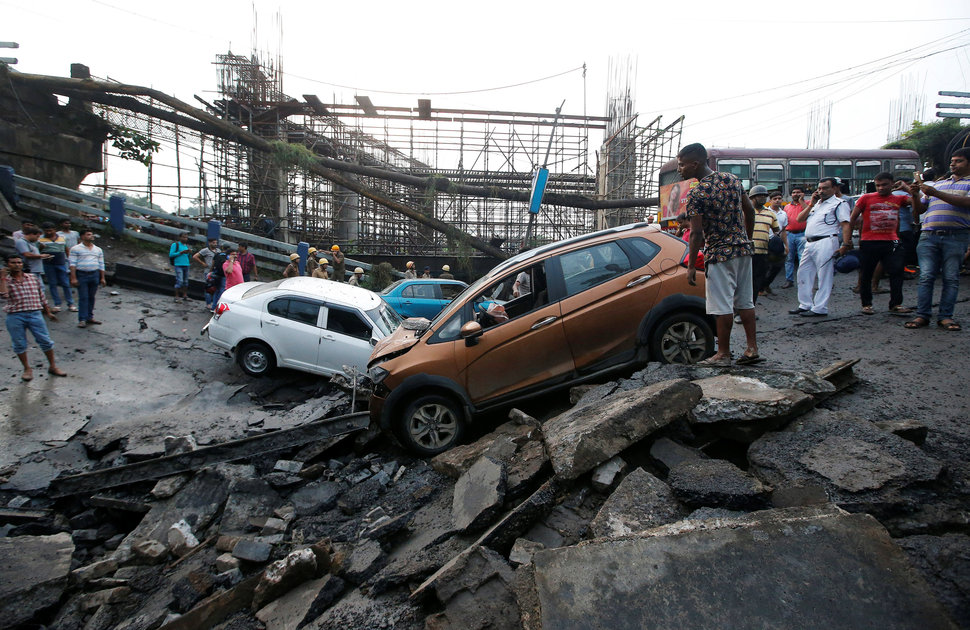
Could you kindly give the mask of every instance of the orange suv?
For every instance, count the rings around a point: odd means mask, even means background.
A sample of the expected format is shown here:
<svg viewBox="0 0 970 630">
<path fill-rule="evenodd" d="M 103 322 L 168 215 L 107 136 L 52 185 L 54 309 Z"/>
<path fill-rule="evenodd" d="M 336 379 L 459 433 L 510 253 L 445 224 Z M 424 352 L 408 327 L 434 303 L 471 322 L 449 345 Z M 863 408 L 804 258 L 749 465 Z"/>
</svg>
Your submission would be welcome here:
<svg viewBox="0 0 970 630">
<path fill-rule="evenodd" d="M 687 243 L 650 225 L 642 223 L 622 226 L 538 247 L 502 262 L 460 294 L 432 320 L 409 319 L 392 334 L 378 342 L 368 362 L 368 373 L 375 385 L 369 408 L 372 419 L 391 431 L 405 447 L 422 455 L 433 455 L 456 445 L 476 414 L 546 392 L 600 378 L 613 371 L 653 360 L 674 363 L 695 363 L 714 352 L 714 321 L 705 312 L 703 278 L 694 287 L 687 284 Z"/>
</svg>

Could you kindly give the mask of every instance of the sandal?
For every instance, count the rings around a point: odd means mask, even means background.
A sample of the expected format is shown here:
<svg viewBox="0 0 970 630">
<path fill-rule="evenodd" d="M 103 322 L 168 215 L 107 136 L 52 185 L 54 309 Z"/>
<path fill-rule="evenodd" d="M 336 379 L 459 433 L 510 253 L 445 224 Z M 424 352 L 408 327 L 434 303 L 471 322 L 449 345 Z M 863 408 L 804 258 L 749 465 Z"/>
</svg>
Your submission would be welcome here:
<svg viewBox="0 0 970 630">
<path fill-rule="evenodd" d="M 736 364 L 739 365 L 751 365 L 759 363 L 764 361 L 757 352 L 749 354 L 747 350 L 742 356 L 737 359 Z"/>
<path fill-rule="evenodd" d="M 913 308 L 901 306 L 902 305 L 898 305 L 889 308 L 889 312 L 895 314 L 909 314 L 914 312 Z"/>
<path fill-rule="evenodd" d="M 862 313 L 868 315 L 873 315 L 875 312 L 872 306 L 863 306 L 861 310 Z"/>
<path fill-rule="evenodd" d="M 903 326 L 908 329 L 916 329 L 925 327 L 929 326 L 929 320 L 923 317 L 917 317 L 912 320 L 908 321 Z"/>
<path fill-rule="evenodd" d="M 729 367 L 732 360 L 730 356 L 717 358 L 713 355 L 712 356 L 704 360 L 698 362 L 696 365 L 700 367 Z"/>
<path fill-rule="evenodd" d="M 947 319 L 945 320 L 941 320 L 937 322 L 938 327 L 943 329 L 947 331 L 952 331 L 954 332 L 963 330 L 958 323 L 951 319 Z"/>
</svg>

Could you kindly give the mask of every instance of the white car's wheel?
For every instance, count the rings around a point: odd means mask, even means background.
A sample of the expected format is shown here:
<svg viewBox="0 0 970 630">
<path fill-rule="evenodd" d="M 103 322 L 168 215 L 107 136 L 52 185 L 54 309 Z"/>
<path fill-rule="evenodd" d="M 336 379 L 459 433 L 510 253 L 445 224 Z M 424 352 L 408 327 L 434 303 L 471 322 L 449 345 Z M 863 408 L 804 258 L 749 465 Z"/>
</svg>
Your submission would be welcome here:
<svg viewBox="0 0 970 630">
<path fill-rule="evenodd" d="M 275 366 L 275 356 L 271 348 L 262 342 L 252 341 L 241 345 L 237 351 L 236 356 L 237 362 L 243 371 L 252 376 L 259 377 L 268 374 Z"/>
</svg>

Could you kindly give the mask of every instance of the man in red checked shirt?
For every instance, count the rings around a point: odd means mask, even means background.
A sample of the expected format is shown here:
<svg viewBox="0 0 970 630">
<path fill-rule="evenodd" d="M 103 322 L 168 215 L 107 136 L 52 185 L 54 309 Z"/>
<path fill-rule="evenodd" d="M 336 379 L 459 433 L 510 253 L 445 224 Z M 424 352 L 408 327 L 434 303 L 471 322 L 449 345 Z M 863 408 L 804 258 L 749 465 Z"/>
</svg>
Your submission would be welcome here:
<svg viewBox="0 0 970 630">
<path fill-rule="evenodd" d="M 5 299 L 6 325 L 12 341 L 14 351 L 23 366 L 22 381 L 29 381 L 33 379 L 33 372 L 27 357 L 27 341 L 26 332 L 29 330 L 49 361 L 48 373 L 55 376 L 66 376 L 65 372 L 56 366 L 52 341 L 42 315 L 46 315 L 52 321 L 57 321 L 56 316 L 49 309 L 42 284 L 36 275 L 23 272 L 23 260 L 19 254 L 10 254 L 6 259 L 7 267 L 0 270 L 0 297 Z"/>
</svg>

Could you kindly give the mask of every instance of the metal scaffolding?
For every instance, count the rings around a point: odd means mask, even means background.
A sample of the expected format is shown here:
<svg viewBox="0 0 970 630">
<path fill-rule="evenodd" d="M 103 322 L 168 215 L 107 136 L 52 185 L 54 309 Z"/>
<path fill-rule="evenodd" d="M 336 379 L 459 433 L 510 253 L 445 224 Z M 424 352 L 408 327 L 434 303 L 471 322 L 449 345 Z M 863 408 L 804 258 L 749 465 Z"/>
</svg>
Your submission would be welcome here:
<svg viewBox="0 0 970 630">
<path fill-rule="evenodd" d="M 368 96 L 357 95 L 354 103 L 325 103 L 311 93 L 295 99 L 283 91 L 281 61 L 229 54 L 217 55 L 218 96 L 209 102 L 196 96 L 209 113 L 264 138 L 306 148 L 305 153 L 382 169 L 425 179 L 423 189 L 369 176 L 346 174 L 369 187 L 508 252 L 518 251 L 527 233 L 529 214 L 525 203 L 435 190 L 435 183 L 443 177 L 458 185 L 529 190 L 534 170 L 543 165 L 550 171 L 546 192 L 606 199 L 657 196 L 657 169 L 678 150 L 682 118 L 663 127 L 659 117 L 645 127 L 637 126 L 630 89 L 611 91 L 607 116 L 465 109 L 434 108 L 429 99 L 419 99 L 415 107 L 374 104 Z M 468 256 L 473 252 L 431 228 L 273 154 L 112 106 L 97 106 L 105 119 L 161 142 L 164 157 L 174 147 L 175 165 L 156 160 L 148 169 L 147 184 L 112 185 L 111 190 L 177 196 L 180 210 L 185 198 L 201 216 L 220 219 L 229 226 L 293 242 L 302 240 L 318 246 L 338 243 L 360 254 L 382 255 Z M 544 204 L 533 228 L 531 245 L 580 235 L 601 227 L 645 219 L 652 212 L 646 208 L 598 211 Z M 152 172 L 175 168 L 177 186 L 153 185 Z M 601 131 L 606 138 L 597 163 L 589 158 L 590 135 Z"/>
</svg>

